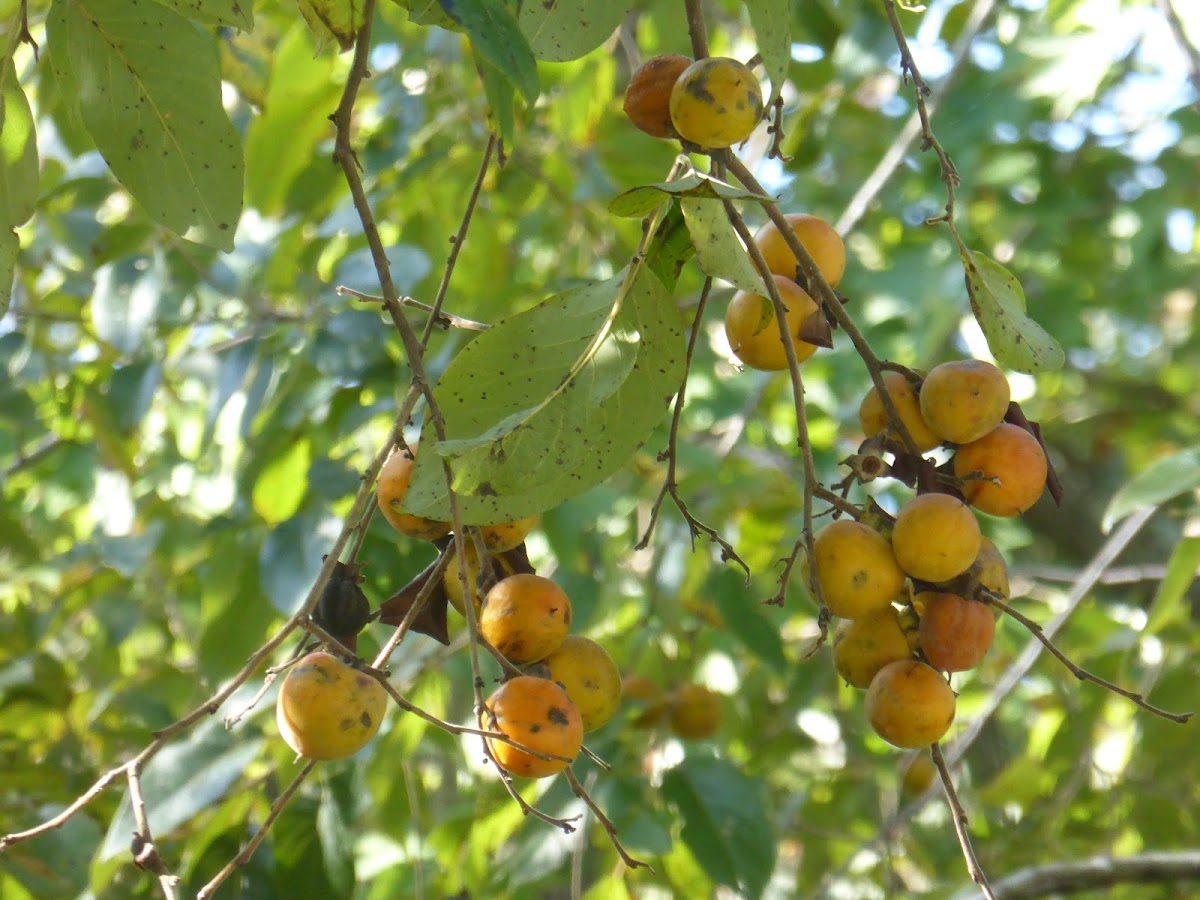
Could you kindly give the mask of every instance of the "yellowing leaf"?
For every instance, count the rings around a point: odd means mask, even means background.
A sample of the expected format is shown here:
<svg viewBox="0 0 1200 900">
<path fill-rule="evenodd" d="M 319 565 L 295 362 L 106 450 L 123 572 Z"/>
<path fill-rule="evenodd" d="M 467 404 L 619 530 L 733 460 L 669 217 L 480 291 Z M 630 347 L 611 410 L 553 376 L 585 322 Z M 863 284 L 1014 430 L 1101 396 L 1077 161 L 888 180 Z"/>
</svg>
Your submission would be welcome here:
<svg viewBox="0 0 1200 900">
<path fill-rule="evenodd" d="M 998 363 L 1008 368 L 1027 373 L 1054 371 L 1062 367 L 1065 360 L 1062 348 L 1040 325 L 1026 314 L 1026 300 L 1019 281 L 1004 267 L 977 251 L 968 251 L 962 258 L 972 310 Z"/>
</svg>

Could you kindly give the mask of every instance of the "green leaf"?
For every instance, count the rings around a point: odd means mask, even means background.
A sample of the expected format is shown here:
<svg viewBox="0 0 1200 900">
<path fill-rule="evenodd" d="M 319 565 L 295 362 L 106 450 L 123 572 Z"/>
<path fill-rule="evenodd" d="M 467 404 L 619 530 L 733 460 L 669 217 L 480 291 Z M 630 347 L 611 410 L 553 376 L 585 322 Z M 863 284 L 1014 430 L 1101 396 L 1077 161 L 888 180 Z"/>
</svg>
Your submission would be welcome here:
<svg viewBox="0 0 1200 900">
<path fill-rule="evenodd" d="M 633 0 L 553 0 L 549 3 L 538 0 L 527 0 L 521 4 L 518 19 L 519 25 L 537 59 L 556 62 L 570 61 L 583 56 L 602 44 L 619 25 L 634 4 Z"/>
<path fill-rule="evenodd" d="M 998 363 L 1008 368 L 1027 373 L 1054 371 L 1062 367 L 1065 360 L 1062 348 L 1039 324 L 1026 315 L 1026 300 L 1019 281 L 1001 265 L 977 251 L 968 251 L 962 258 L 972 310 Z"/>
<path fill-rule="evenodd" d="M 675 180 L 640 186 L 626 191 L 609 201 L 608 208 L 614 215 L 631 218 L 644 217 L 664 202 L 664 195 L 701 199 L 760 199 L 758 195 L 697 173 L 692 173 Z"/>
<path fill-rule="evenodd" d="M 22 224 L 33 214 L 38 195 L 39 177 L 39 165 L 34 122 L 28 101 L 19 83 L 13 62 L 8 58 L 0 69 L 0 225 L 15 226 Z"/>
<path fill-rule="evenodd" d="M 728 762 L 711 758 L 689 759 L 668 771 L 663 778 L 663 795 L 677 807 L 683 820 L 681 836 L 684 843 L 714 882 L 739 889 L 750 897 L 762 896 L 775 865 L 776 841 L 763 801 L 763 783 L 746 776 Z"/>
<path fill-rule="evenodd" d="M 512 147 L 515 130 L 514 105 L 515 96 L 512 82 L 498 69 L 476 51 L 473 55 L 483 86 L 489 109 L 489 127 L 498 134 L 504 146 Z"/>
<path fill-rule="evenodd" d="M 343 51 L 351 49 L 354 45 L 357 36 L 364 23 L 364 5 L 362 0 L 298 0 L 301 13 L 316 34 L 333 36 Z"/>
<path fill-rule="evenodd" d="M 259 557 L 259 578 L 264 592 L 276 610 L 286 615 L 294 613 L 301 605 L 321 568 L 323 555 L 328 549 L 329 537 L 322 533 L 320 519 L 302 513 L 284 522 L 270 532 L 263 542 Z"/>
<path fill-rule="evenodd" d="M 1137 474 L 1114 494 L 1105 511 L 1101 526 L 1105 533 L 1124 518 L 1137 510 L 1160 505 L 1169 500 L 1200 487 L 1200 449 L 1193 448 L 1159 459 Z"/>
<path fill-rule="evenodd" d="M 644 265 L 636 264 L 607 281 L 564 292 L 485 331 L 459 352 L 440 379 L 435 391 L 445 422 L 447 441 L 438 445 L 431 420 L 425 423 L 421 443 L 437 452 L 419 454 L 404 505 L 407 512 L 448 519 L 448 500 L 438 453 L 449 459 L 463 517 L 470 524 L 488 524 L 541 512 L 595 485 L 626 463 L 660 421 L 683 376 L 684 340 L 680 317 L 659 279 Z"/>
<path fill-rule="evenodd" d="M 0 319 L 6 314 L 10 305 L 16 265 L 19 256 L 20 242 L 16 232 L 10 229 L 0 229 Z"/>
<path fill-rule="evenodd" d="M 142 790 L 152 834 L 161 840 L 202 811 L 219 801 L 242 776 L 247 766 L 260 750 L 264 740 L 240 733 L 235 739 L 218 720 L 209 720 L 198 726 L 186 736 L 167 746 L 146 765 L 142 777 Z M 98 860 L 107 860 L 120 853 L 128 854 L 131 836 L 136 827 L 127 791 L 110 825 L 104 842 L 98 854 Z"/>
<path fill-rule="evenodd" d="M 1200 570 L 1200 537 L 1184 537 L 1175 547 L 1168 564 L 1166 574 L 1160 584 L 1150 607 L 1144 633 L 1152 635 L 1171 623 L 1187 623 L 1188 609 L 1184 604 L 1185 597 Z"/>
<path fill-rule="evenodd" d="M 680 204 L 700 267 L 708 275 L 725 280 L 739 288 L 758 294 L 766 292 L 762 278 L 755 270 L 746 249 L 734 230 L 723 203 L 715 201 L 683 198 Z"/>
<path fill-rule="evenodd" d="M 124 0 L 55 0 L 55 6 L 65 6 L 67 48 L 58 45 L 56 52 L 69 53 L 78 87 L 78 100 L 83 122 L 114 174 L 155 220 L 187 239 L 230 251 L 241 209 L 243 167 L 240 140 L 222 105 L 216 39 L 173 11 L 154 3 L 133 5 Z M 49 39 L 56 42 L 62 38 L 52 30 Z"/>
<path fill-rule="evenodd" d="M 253 7 L 253 0 L 156 0 L 160 3 L 195 21 L 211 24 L 229 25 L 250 32 L 254 28 Z"/>
<path fill-rule="evenodd" d="M 306 438 L 291 443 L 283 454 L 275 459 L 262 471 L 253 488 L 252 499 L 254 508 L 264 520 L 273 525 L 280 523 L 292 517 L 301 506 L 308 484 L 307 478 L 311 459 L 311 444 Z"/>
<path fill-rule="evenodd" d="M 787 665 L 783 641 L 780 634 L 778 621 L 773 621 L 765 612 L 776 607 L 765 606 L 760 598 L 753 594 L 742 577 L 731 567 L 726 567 L 718 571 L 712 586 L 712 597 L 729 632 L 739 639 L 748 649 L 774 669 L 781 670 Z"/>
<path fill-rule="evenodd" d="M 519 90 L 527 102 L 532 105 L 536 100 L 540 91 L 536 61 L 525 37 L 521 32 L 517 19 L 504 3 L 493 0 L 442 0 L 442 6 L 451 18 L 463 27 L 475 49 Z"/>
<path fill-rule="evenodd" d="M 787 0 L 745 0 L 752 26 L 755 32 L 756 46 L 771 84 L 771 93 L 766 106 L 768 110 L 779 96 L 791 61 L 791 3 Z"/>
<path fill-rule="evenodd" d="M 695 253 L 693 241 L 685 220 L 677 204 L 672 204 L 646 251 L 646 264 L 662 282 L 669 292 L 673 291 L 684 266 Z"/>
<path fill-rule="evenodd" d="M 456 31 L 460 29 L 454 19 L 448 14 L 439 0 L 392 0 L 407 11 L 409 20 L 415 24 L 425 26 L 436 26 Z"/>
</svg>

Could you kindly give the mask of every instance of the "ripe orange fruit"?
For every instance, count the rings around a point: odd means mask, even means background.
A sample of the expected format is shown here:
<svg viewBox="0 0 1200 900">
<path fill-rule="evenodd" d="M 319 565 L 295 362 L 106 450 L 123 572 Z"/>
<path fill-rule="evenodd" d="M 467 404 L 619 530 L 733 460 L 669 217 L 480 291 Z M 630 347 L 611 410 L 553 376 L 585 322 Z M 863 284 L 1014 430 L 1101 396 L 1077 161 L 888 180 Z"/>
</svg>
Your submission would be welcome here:
<svg viewBox="0 0 1200 900">
<path fill-rule="evenodd" d="M 978 554 L 982 538 L 978 523 L 969 506 L 956 498 L 942 493 L 926 493 L 913 498 L 899 512 L 892 533 L 892 548 L 901 569 L 913 578 L 934 583 L 946 582 L 967 570 Z"/>
<path fill-rule="evenodd" d="M 708 57 L 692 63 L 679 75 L 672 89 L 669 102 L 669 112 L 676 133 L 686 141 L 709 150 L 729 147 L 748 138 L 762 118 L 764 110 L 761 85 L 750 70 L 736 60 L 722 57 Z"/>
<path fill-rule="evenodd" d="M 925 377 L 919 395 L 921 411 L 931 430 L 945 441 L 958 444 L 971 442 L 985 435 L 1003 421 L 1010 401 L 1010 388 L 1004 373 L 993 364 L 978 359 L 960 359 L 936 365 Z"/>
<path fill-rule="evenodd" d="M 317 760 L 339 759 L 355 754 L 377 733 L 387 708 L 388 695 L 383 686 L 374 678 L 326 651 L 316 651 L 306 656 L 289 669 L 277 695 L 276 720 L 281 736 L 298 755 Z"/>
<path fill-rule="evenodd" d="M 882 379 L 886 390 L 919 452 L 923 453 L 941 444 L 941 439 L 932 431 L 922 415 L 917 395 L 908 379 L 902 373 L 890 370 L 883 373 Z M 885 432 L 899 440 L 896 431 L 892 428 L 878 391 L 873 385 L 861 402 L 859 410 L 859 421 L 865 436 L 869 438 Z"/>
<path fill-rule="evenodd" d="M 669 721 L 672 732 L 677 736 L 684 739 L 702 739 L 712 736 L 719 729 L 723 716 L 723 705 L 721 695 L 701 685 L 688 682 L 678 686 L 670 700 Z"/>
<path fill-rule="evenodd" d="M 927 664 L 914 659 L 891 662 L 878 671 L 869 687 L 864 701 L 869 722 L 878 735 L 894 746 L 912 749 L 930 746 L 944 736 L 953 721 L 956 703 L 953 691 L 943 676 Z"/>
<path fill-rule="evenodd" d="M 814 537 L 815 560 L 813 565 L 826 605 L 835 616 L 854 619 L 889 606 L 902 589 L 905 576 L 889 543 L 881 534 L 868 526 L 850 519 L 838 519 L 822 527 Z"/>
<path fill-rule="evenodd" d="M 564 591 L 550 579 L 534 574 L 521 573 L 504 578 L 490 589 L 484 599 L 479 618 L 479 630 L 483 637 L 512 662 L 523 665 L 540 661 L 560 646 L 569 631 L 572 611 L 570 602 Z"/>
<path fill-rule="evenodd" d="M 673 54 L 664 54 L 649 58 L 634 72 L 627 87 L 624 100 L 624 111 L 632 123 L 642 131 L 655 137 L 667 139 L 677 137 L 670 115 L 670 101 L 672 89 L 679 76 L 694 61 L 689 57 Z"/>
<path fill-rule="evenodd" d="M 382 467 L 377 480 L 377 503 L 380 511 L 388 522 L 398 531 L 410 537 L 427 540 L 435 540 L 448 534 L 451 526 L 447 523 L 403 512 L 401 508 L 409 483 L 415 462 L 416 446 L 411 447 L 412 456 L 402 447 L 396 446 Z"/>
<path fill-rule="evenodd" d="M 792 213 L 785 216 L 795 235 L 812 258 L 830 287 L 836 287 L 842 277 L 845 267 L 845 250 L 843 241 L 833 226 L 819 217 L 802 213 Z M 754 241 L 763 256 L 770 272 L 798 281 L 798 261 L 774 221 L 769 221 L 754 235 Z"/>
<path fill-rule="evenodd" d="M 1000 483 L 996 484 L 989 480 L 964 480 L 961 489 L 969 503 L 985 513 L 1002 517 L 1016 516 L 1028 509 L 1039 499 L 1045 486 L 1048 470 L 1047 460 L 1039 442 L 1031 433 L 1016 425 L 1003 423 L 979 439 L 958 448 L 953 459 L 953 468 L 956 476 L 962 478 L 979 471 L 988 479 L 997 478 Z"/>
<path fill-rule="evenodd" d="M 532 515 L 507 522 L 491 525 L 481 526 L 480 531 L 487 551 L 492 554 L 499 554 L 515 548 L 521 544 L 539 521 L 539 516 Z"/>
<path fill-rule="evenodd" d="M 563 687 L 582 718 L 584 732 L 590 732 L 604 725 L 616 712 L 620 705 L 622 693 L 622 679 L 616 663 L 604 648 L 589 638 L 577 635 L 567 635 L 561 645 L 541 661 L 549 668 L 551 678 Z"/>
<path fill-rule="evenodd" d="M 725 331 L 732 351 L 746 366 L 765 371 L 781 371 L 788 368 L 786 351 L 772 301 L 767 295 L 751 293 L 743 290 L 736 293 L 728 305 L 725 316 Z M 774 280 L 785 308 L 789 338 L 794 346 L 797 362 L 804 362 L 818 349 L 816 345 L 799 339 L 799 334 L 805 322 L 819 308 L 814 300 L 791 279 L 776 274 Z"/>
<path fill-rule="evenodd" d="M 561 772 L 578 754 L 583 742 L 583 720 L 561 686 L 549 680 L 532 676 L 519 676 L 502 683 L 485 702 L 486 711 L 481 716 L 481 725 L 494 730 L 536 752 L 555 755 L 565 759 L 544 759 L 506 743 L 487 738 L 488 747 L 500 767 L 511 774 L 531 778 L 541 778 Z"/>
<path fill-rule="evenodd" d="M 833 656 L 836 671 L 848 684 L 865 690 L 879 669 L 890 662 L 913 657 L 907 636 L 902 628 L 896 608 L 890 605 L 859 618 L 843 623 L 835 634 L 833 642 Z"/>
<path fill-rule="evenodd" d="M 919 626 L 920 647 L 927 661 L 936 669 L 949 672 L 966 671 L 978 665 L 992 644 L 995 631 L 995 618 L 990 607 L 982 602 L 968 599 L 952 593 L 928 592 L 923 595 L 924 607 Z"/>
</svg>

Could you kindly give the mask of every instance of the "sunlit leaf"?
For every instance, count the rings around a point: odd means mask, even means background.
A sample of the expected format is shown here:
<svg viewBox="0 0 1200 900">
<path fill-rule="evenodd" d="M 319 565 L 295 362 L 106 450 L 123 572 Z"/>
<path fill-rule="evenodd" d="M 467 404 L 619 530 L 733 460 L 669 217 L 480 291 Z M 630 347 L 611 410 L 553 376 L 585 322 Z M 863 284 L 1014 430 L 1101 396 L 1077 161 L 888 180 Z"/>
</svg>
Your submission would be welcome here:
<svg viewBox="0 0 1200 900">
<path fill-rule="evenodd" d="M 20 241 L 15 231 L 5 228 L 0 228 L 0 318 L 7 313 L 11 300 L 14 275 L 20 249 Z"/>
<path fill-rule="evenodd" d="M 213 24 L 231 25 L 249 31 L 254 25 L 252 0 L 156 0 L 159 2 L 194 20 Z"/>
<path fill-rule="evenodd" d="M 351 49 L 364 22 L 364 10 L 362 0 L 298 0 L 301 13 L 312 28 L 333 37 L 343 51 Z"/>
<path fill-rule="evenodd" d="M 1189 449 L 1155 461 L 1137 474 L 1114 494 L 1105 510 L 1102 520 L 1102 529 L 1106 532 L 1127 516 L 1138 510 L 1158 505 L 1200 487 L 1200 450 Z"/>
<path fill-rule="evenodd" d="M 455 357 L 437 385 L 436 395 L 445 420 L 446 441 L 438 445 L 431 422 L 426 422 L 421 442 L 449 459 L 465 521 L 485 524 L 541 512 L 596 484 L 627 462 L 662 418 L 682 376 L 684 342 L 680 317 L 658 278 L 641 264 L 606 281 L 562 293 L 483 332 Z M 420 453 L 405 502 L 406 511 L 437 518 L 449 518 L 448 500 L 438 455 Z"/>
<path fill-rule="evenodd" d="M 51 26 L 49 36 L 56 53 L 69 53 L 79 90 L 78 101 L 83 121 L 114 174 L 154 219 L 189 240 L 231 250 L 241 209 L 243 168 L 240 138 L 222 106 L 218 57 L 214 37 L 166 7 L 151 2 L 135 7 L 125 0 L 55 0 L 56 7 L 64 7 L 65 34 Z"/>
<path fill-rule="evenodd" d="M 526 37 L 535 56 L 541 60 L 560 62 L 576 59 L 595 49 L 611 35 L 634 4 L 633 0 L 554 0 L 554 2 L 525 2 L 521 4 L 518 19 L 522 31 Z"/>
<path fill-rule="evenodd" d="M 1184 602 L 1187 593 L 1200 571 L 1200 537 L 1184 537 L 1174 549 L 1167 566 L 1167 571 L 1159 586 L 1148 612 L 1148 619 L 1144 629 L 1146 634 L 1154 634 L 1170 623 L 1185 622 L 1189 616 L 1189 608 Z"/>
<path fill-rule="evenodd" d="M 16 226 L 25 222 L 33 213 L 38 194 L 39 164 L 33 117 L 26 96 L 19 83 L 13 62 L 8 58 L 0 68 L 0 226 Z"/>
<path fill-rule="evenodd" d="M 757 51 L 761 55 L 764 68 L 771 83 L 771 94 L 765 103 L 768 112 L 781 91 L 791 59 L 791 3 L 787 0 L 747 0 L 746 5 L 755 33 Z"/>
<path fill-rule="evenodd" d="M 962 258 L 972 310 L 983 331 L 993 355 L 1002 366 L 1026 373 L 1053 371 L 1063 367 L 1065 358 L 1061 347 L 1040 325 L 1026 314 L 1026 300 L 1019 281 L 1002 266 L 981 253 L 972 250 Z"/>
<path fill-rule="evenodd" d="M 667 196 L 703 199 L 728 199 L 733 200 L 755 198 L 755 194 L 697 173 L 692 173 L 675 180 L 636 187 L 624 192 L 608 202 L 609 211 L 618 216 L 634 218 L 645 216 L 663 203 Z"/>
<path fill-rule="evenodd" d="M 291 518 L 299 508 L 308 486 L 307 477 L 311 459 L 311 446 L 308 440 L 299 440 L 292 443 L 283 454 L 273 460 L 261 473 L 255 484 L 252 496 L 254 508 L 265 521 L 274 525 Z"/>
<path fill-rule="evenodd" d="M 760 275 L 756 272 L 744 246 L 734 230 L 723 203 L 718 201 L 682 198 L 680 204 L 701 269 L 707 274 L 724 280 L 742 289 L 755 293 L 764 293 L 766 289 Z"/>
</svg>

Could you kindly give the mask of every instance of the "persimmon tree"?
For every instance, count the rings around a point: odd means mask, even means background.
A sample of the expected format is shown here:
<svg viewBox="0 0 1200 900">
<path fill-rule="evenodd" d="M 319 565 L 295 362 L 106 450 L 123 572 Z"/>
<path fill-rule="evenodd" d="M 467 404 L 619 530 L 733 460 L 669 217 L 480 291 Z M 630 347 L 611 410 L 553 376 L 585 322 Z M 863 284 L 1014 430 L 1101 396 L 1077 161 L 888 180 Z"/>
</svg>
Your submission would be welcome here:
<svg viewBox="0 0 1200 900">
<path fill-rule="evenodd" d="M 0 890 L 15 897 L 280 895 L 285 897 L 851 895 L 1089 889 L 1136 897 L 1146 884 L 1200 879 L 1200 835 L 1184 798 L 1193 788 L 1196 569 L 1196 265 L 1197 23 L 1171 2 L 1055 5 L 733 2 L 300 2 L 295 8 L 217 0 L 24 0 L 2 4 L 0 318 L 0 584 L 0 738 L 5 770 Z"/>
</svg>

